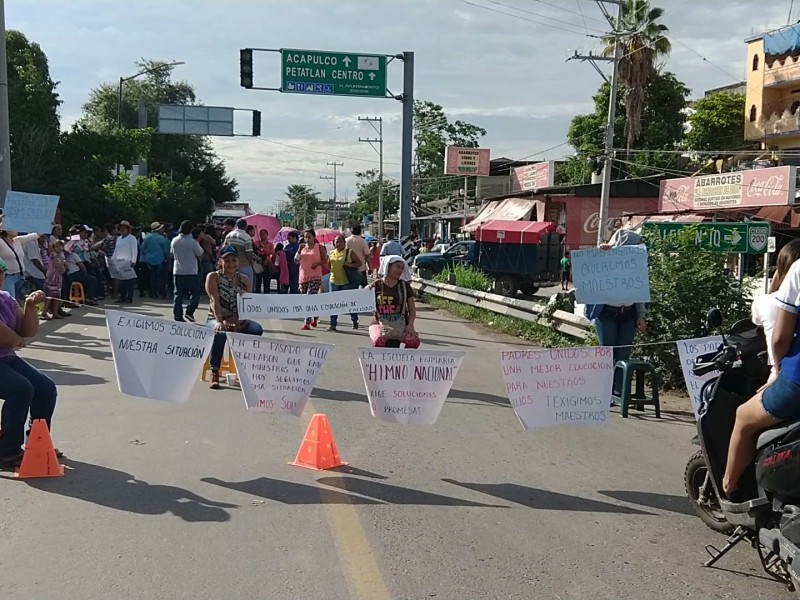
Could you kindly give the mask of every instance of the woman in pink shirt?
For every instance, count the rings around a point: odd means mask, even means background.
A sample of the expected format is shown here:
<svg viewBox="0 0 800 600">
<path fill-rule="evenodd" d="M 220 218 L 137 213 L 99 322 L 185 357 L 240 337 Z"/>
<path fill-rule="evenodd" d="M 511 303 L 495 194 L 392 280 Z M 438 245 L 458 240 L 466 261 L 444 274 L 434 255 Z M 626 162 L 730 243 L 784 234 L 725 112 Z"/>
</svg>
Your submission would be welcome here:
<svg viewBox="0 0 800 600">
<path fill-rule="evenodd" d="M 328 262 L 327 251 L 324 246 L 318 243 L 314 229 L 305 229 L 303 237 L 305 243 L 301 245 L 294 260 L 299 266 L 299 277 L 300 293 L 310 295 L 318 294 L 321 286 L 322 278 L 322 266 Z M 307 330 L 317 326 L 318 322 L 317 317 L 309 317 L 305 318 L 305 323 L 302 329 Z"/>
</svg>

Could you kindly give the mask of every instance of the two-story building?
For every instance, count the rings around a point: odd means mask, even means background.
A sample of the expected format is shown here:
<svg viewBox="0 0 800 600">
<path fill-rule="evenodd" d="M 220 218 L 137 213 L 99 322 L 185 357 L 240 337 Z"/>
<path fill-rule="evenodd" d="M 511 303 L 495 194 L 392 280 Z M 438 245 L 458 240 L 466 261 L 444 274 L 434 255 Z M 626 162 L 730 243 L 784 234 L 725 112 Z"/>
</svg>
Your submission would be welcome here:
<svg viewBox="0 0 800 600">
<path fill-rule="evenodd" d="M 752 142 L 761 142 L 766 150 L 800 150 L 800 23 L 747 38 L 747 66 L 745 125 L 745 140 Z M 784 164 L 800 165 L 800 155 L 793 160 L 784 160 Z"/>
</svg>

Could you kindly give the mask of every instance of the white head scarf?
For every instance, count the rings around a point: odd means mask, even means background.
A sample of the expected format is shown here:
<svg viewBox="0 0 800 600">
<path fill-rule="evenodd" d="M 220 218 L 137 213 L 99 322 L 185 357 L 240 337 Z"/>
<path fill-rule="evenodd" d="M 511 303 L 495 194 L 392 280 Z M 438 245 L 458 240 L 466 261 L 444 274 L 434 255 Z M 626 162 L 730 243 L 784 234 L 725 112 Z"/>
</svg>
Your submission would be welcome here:
<svg viewBox="0 0 800 600">
<path fill-rule="evenodd" d="M 402 262 L 404 266 L 404 270 L 400 278 L 401 280 L 411 282 L 411 271 L 407 263 L 402 256 L 396 255 L 381 256 L 380 265 L 378 272 L 379 277 L 385 277 L 391 264 L 395 262 Z"/>
</svg>

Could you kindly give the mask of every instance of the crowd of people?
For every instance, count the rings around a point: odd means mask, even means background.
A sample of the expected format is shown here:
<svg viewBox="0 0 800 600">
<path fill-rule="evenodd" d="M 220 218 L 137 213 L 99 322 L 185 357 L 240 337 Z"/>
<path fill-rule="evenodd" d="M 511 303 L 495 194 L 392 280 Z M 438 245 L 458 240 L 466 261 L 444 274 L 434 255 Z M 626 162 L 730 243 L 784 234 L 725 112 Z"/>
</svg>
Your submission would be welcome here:
<svg viewBox="0 0 800 600">
<path fill-rule="evenodd" d="M 0 268 L 3 272 L 3 299 L 15 300 L 27 313 L 32 297 L 38 319 L 47 320 L 68 318 L 77 304 L 71 301 L 77 295 L 90 307 L 108 298 L 119 304 L 133 304 L 138 289 L 139 299 L 172 300 L 173 320 L 195 322 L 204 292 L 210 305 L 205 324 L 217 332 L 210 358 L 212 388 L 220 388 L 220 370 L 228 330 L 258 336 L 264 332 L 259 323 L 238 318 L 238 298 L 242 293 L 319 294 L 369 287 L 375 290 L 377 308 L 368 332 L 374 346 L 417 348 L 420 343 L 414 324 L 416 313 L 406 257 L 414 247 L 414 240 L 401 244 L 390 233 L 384 243 L 366 241 L 360 226 L 354 226 L 349 235 L 339 234 L 330 247 L 318 241 L 314 229 L 289 232 L 284 242 L 273 241 L 266 230 L 258 230 L 244 219 L 227 219 L 220 227 L 183 222 L 176 226 L 155 221 L 143 230 L 126 221 L 99 227 L 77 224 L 66 230 L 57 224 L 49 234 L 20 234 L 0 228 Z M 301 326 L 305 331 L 318 328 L 318 317 L 308 315 Z M 339 323 L 337 314 L 330 317 L 328 331 L 337 331 Z M 359 314 L 350 314 L 353 329 L 360 329 Z M 72 289 L 78 284 L 79 295 Z"/>
</svg>

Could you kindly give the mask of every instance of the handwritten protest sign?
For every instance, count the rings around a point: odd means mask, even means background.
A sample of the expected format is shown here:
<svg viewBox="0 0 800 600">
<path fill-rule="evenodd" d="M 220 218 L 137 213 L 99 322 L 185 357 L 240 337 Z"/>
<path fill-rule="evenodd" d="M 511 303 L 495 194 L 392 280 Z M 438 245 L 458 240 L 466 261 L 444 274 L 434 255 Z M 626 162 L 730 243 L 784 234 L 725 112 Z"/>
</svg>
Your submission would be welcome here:
<svg viewBox="0 0 800 600">
<path fill-rule="evenodd" d="M 247 409 L 298 416 L 302 414 L 326 358 L 334 349 L 334 345 L 266 338 L 228 332 L 228 339 L 240 381 L 244 399 Z"/>
<path fill-rule="evenodd" d="M 445 402 L 464 356 L 464 352 L 395 349 L 385 348 L 358 348 L 359 360 L 372 415 L 380 420 L 391 423 L 428 425 L 435 423 Z"/>
<path fill-rule="evenodd" d="M 242 318 L 261 319 L 294 319 L 309 316 L 319 316 L 342 315 L 350 313 L 375 313 L 375 293 L 373 289 L 363 288 L 364 289 L 341 291 L 330 293 L 309 295 L 269 294 L 244 294 L 239 297 L 239 313 Z"/>
<path fill-rule="evenodd" d="M 697 419 L 701 401 L 700 395 L 703 384 L 710 379 L 719 376 L 719 371 L 714 371 L 703 376 L 696 376 L 691 372 L 695 359 L 702 355 L 717 351 L 722 341 L 722 336 L 710 336 L 702 338 L 696 338 L 677 341 L 679 357 L 687 390 L 691 399 L 693 411 Z"/>
<path fill-rule="evenodd" d="M 108 310 L 106 316 L 119 390 L 127 395 L 177 403 L 186 402 L 199 376 L 206 356 L 210 351 L 213 340 L 213 331 L 202 326 L 148 317 L 132 313 Z"/>
<path fill-rule="evenodd" d="M 573 281 L 575 286 L 577 302 L 581 304 L 608 304 L 627 305 L 650 302 L 650 292 L 647 256 L 647 248 L 643 245 L 636 246 L 623 246 L 606 250 L 596 249 L 575 250 L 571 252 Z"/>
<path fill-rule="evenodd" d="M 613 376 L 613 352 L 611 347 L 593 347 L 589 348 L 558 348 L 539 350 L 507 351 L 501 353 L 501 363 L 505 382 L 511 405 L 525 430 L 566 425 L 590 427 L 604 426 L 608 422 Z"/>
<path fill-rule="evenodd" d="M 13 191 L 8 191 L 6 195 L 5 204 L 3 208 L 3 229 L 24 233 L 51 233 L 55 216 L 59 202 L 59 196 L 38 194 Z"/>
</svg>

